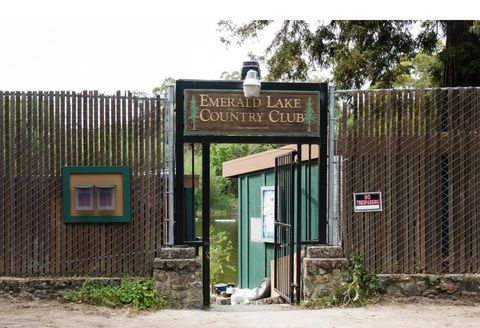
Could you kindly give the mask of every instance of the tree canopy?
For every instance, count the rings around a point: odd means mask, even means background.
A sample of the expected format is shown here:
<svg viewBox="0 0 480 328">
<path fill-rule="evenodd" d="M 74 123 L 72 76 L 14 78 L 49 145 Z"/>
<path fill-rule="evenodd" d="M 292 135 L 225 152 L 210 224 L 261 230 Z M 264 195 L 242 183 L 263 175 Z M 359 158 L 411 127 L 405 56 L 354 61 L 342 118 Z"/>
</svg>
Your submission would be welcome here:
<svg viewBox="0 0 480 328">
<path fill-rule="evenodd" d="M 397 84 L 399 79 L 415 75 L 415 65 L 430 64 L 432 67 L 423 67 L 424 83 L 440 84 L 444 86 L 480 86 L 480 24 L 476 21 L 410 21 L 374 20 L 366 21 L 334 20 L 327 23 L 310 23 L 306 21 L 283 21 L 265 51 L 265 63 L 269 72 L 267 80 L 287 80 L 291 81 L 308 80 L 312 70 L 331 70 L 333 82 L 341 89 L 357 89 L 365 87 L 390 88 Z M 229 21 L 218 21 L 219 29 L 222 33 L 221 40 L 229 45 L 234 39 L 239 46 L 247 40 L 258 37 L 262 31 L 274 22 L 263 20 L 239 24 Z M 428 58 L 418 58 L 420 54 L 437 57 L 439 61 L 428 61 Z M 445 45 L 439 47 L 438 39 L 445 39 Z M 417 58 L 417 63 L 412 62 Z"/>
<path fill-rule="evenodd" d="M 161 85 L 162 86 L 158 86 L 153 89 L 152 92 L 155 95 L 164 95 L 167 91 L 169 85 L 171 84 L 175 84 L 176 80 L 175 79 L 171 77 L 168 77 L 164 79 Z"/>
</svg>

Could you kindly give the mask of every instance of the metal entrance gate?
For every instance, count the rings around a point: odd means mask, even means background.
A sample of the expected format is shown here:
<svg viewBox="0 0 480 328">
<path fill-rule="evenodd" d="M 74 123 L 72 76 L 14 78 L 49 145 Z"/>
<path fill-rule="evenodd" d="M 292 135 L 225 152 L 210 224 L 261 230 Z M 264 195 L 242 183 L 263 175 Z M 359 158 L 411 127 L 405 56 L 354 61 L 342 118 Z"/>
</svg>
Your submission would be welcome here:
<svg viewBox="0 0 480 328">
<path fill-rule="evenodd" d="M 298 294 L 298 286 L 294 283 L 295 245 L 294 235 L 295 227 L 295 160 L 296 152 L 293 151 L 289 153 L 275 158 L 275 191 L 276 195 L 275 200 L 274 235 L 274 288 L 287 302 L 294 303 L 294 294 Z"/>
</svg>

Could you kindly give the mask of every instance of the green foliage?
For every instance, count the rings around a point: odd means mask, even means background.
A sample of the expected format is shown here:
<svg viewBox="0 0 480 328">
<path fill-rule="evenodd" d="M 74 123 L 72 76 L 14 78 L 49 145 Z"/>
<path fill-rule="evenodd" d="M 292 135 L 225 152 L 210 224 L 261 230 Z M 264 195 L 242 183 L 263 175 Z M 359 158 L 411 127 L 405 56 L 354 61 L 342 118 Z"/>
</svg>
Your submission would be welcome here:
<svg viewBox="0 0 480 328">
<path fill-rule="evenodd" d="M 311 309 L 324 308 L 343 306 L 343 305 L 337 295 L 338 293 L 334 294 L 336 295 L 320 297 L 316 299 L 303 301 L 300 304 L 302 307 Z"/>
<path fill-rule="evenodd" d="M 480 36 L 480 20 L 476 20 L 476 22 L 475 20 L 470 28 L 470 32 L 474 34 L 475 35 Z"/>
<path fill-rule="evenodd" d="M 213 174 L 212 169 L 211 170 L 211 183 L 210 187 L 211 197 L 211 206 L 212 210 L 226 211 L 236 207 L 236 196 L 234 191 L 232 191 L 234 185 L 230 179 L 222 177 L 223 176 Z"/>
<path fill-rule="evenodd" d="M 210 186 L 211 202 L 211 206 L 212 210 L 228 210 L 236 207 L 236 186 L 231 179 L 222 177 L 222 163 L 226 161 L 253 154 L 267 150 L 274 149 L 274 146 L 269 144 L 258 145 L 252 144 L 212 144 L 210 150 L 210 165 L 211 182 Z M 201 148 L 195 148 L 193 152 L 194 160 L 195 174 L 200 175 L 202 171 Z M 185 166 L 185 174 L 192 174 L 192 151 L 188 150 L 185 154 L 184 160 Z M 200 188 L 196 188 L 195 200 L 198 207 L 201 203 L 201 187 L 202 181 L 200 181 Z"/>
<path fill-rule="evenodd" d="M 229 72 L 225 71 L 221 74 L 220 78 L 223 80 L 240 80 L 241 76 L 240 72 L 238 71 Z"/>
<path fill-rule="evenodd" d="M 375 295 L 379 290 L 379 282 L 378 277 L 374 272 L 370 271 L 365 268 L 363 258 L 357 254 L 352 254 L 350 258 L 349 274 L 349 278 L 342 294 L 344 304 L 351 304 L 364 305 L 365 300 Z"/>
<path fill-rule="evenodd" d="M 236 267 L 229 265 L 230 258 L 230 254 L 233 250 L 233 246 L 229 234 L 225 231 L 223 231 L 216 233 L 214 227 L 210 225 L 210 273 L 212 285 L 220 282 L 219 279 L 225 272 L 227 270 L 234 272 L 236 271 Z"/>
<path fill-rule="evenodd" d="M 236 206 L 236 197 L 232 182 L 230 179 L 221 176 L 221 161 L 220 164 L 220 172 L 217 172 L 216 168 L 211 162 L 210 175 L 210 190 L 211 206 L 212 210 L 227 210 Z M 193 155 L 194 157 L 194 163 L 193 163 L 195 171 L 194 174 L 201 175 L 202 167 L 201 155 L 196 148 Z M 192 174 L 192 152 L 188 150 L 185 154 L 184 162 L 185 164 L 185 174 Z M 200 208 L 202 196 L 201 192 L 203 182 L 200 178 L 200 186 L 195 191 L 195 203 L 197 208 Z M 211 161 L 213 158 L 211 155 Z"/>
<path fill-rule="evenodd" d="M 297 21 L 283 21 L 266 51 L 269 56 L 266 62 L 269 72 L 267 79 L 272 80 L 304 81 L 308 79 L 310 72 L 317 68 L 324 69 L 333 69 L 333 78 L 337 87 L 342 89 L 361 88 L 368 81 L 375 85 L 390 86 L 398 73 L 392 69 L 397 65 L 401 56 L 414 56 L 416 49 L 416 43 L 411 34 L 410 30 L 412 23 L 408 21 L 331 21 L 327 24 L 312 25 L 306 21 Z M 254 36 L 272 22 L 266 22 L 259 24 L 248 24 L 236 25 L 230 22 L 220 21 L 219 26 L 222 31 L 229 33 L 230 37 L 238 37 L 241 42 Z"/>
<path fill-rule="evenodd" d="M 397 77 L 393 84 L 394 87 L 409 88 L 418 88 L 437 87 L 441 86 L 442 80 L 442 71 L 443 67 L 438 57 L 424 52 L 421 52 L 411 59 L 406 58 L 402 58 L 399 65 L 404 72 Z"/>
<path fill-rule="evenodd" d="M 239 40 L 236 44 L 240 45 L 247 39 L 251 38 L 255 38 L 259 35 L 257 33 L 274 21 L 268 20 L 257 20 L 251 21 L 243 25 L 238 26 L 231 21 L 226 20 L 222 20 L 217 23 L 222 31 L 229 33 L 233 33 L 237 36 Z M 223 36 L 219 39 L 228 46 L 231 42 L 231 35 L 229 36 Z"/>
<path fill-rule="evenodd" d="M 374 272 L 370 271 L 365 268 L 363 258 L 357 254 L 352 254 L 350 258 L 349 275 L 347 282 L 337 287 L 334 294 L 313 300 L 303 302 L 302 305 L 307 308 L 317 308 L 337 306 L 363 306 L 370 300 L 374 299 L 379 290 L 379 281 L 378 277 Z"/>
<path fill-rule="evenodd" d="M 69 293 L 64 297 L 69 301 L 110 307 L 125 306 L 130 306 L 140 310 L 165 308 L 174 306 L 170 300 L 163 299 L 159 297 L 153 283 L 152 278 L 134 279 L 125 278 L 121 280 L 120 285 L 116 286 L 101 285 L 96 283 L 88 282 Z"/>
<path fill-rule="evenodd" d="M 442 81 L 442 86 L 480 86 L 480 24 L 476 21 L 429 21 L 383 20 L 333 20 L 326 23 L 314 23 L 298 20 L 282 21 L 272 40 L 265 50 L 267 68 L 269 72 L 267 79 L 272 80 L 307 81 L 310 73 L 319 69 L 332 70 L 334 84 L 340 89 L 358 89 L 368 87 L 389 88 L 405 74 L 410 75 L 415 73 L 409 65 L 401 65 L 401 61 L 410 61 L 420 53 L 435 55 L 441 63 L 441 69 L 435 72 L 444 75 L 437 79 Z M 229 45 L 234 37 L 239 45 L 247 40 L 256 38 L 267 26 L 272 25 L 272 21 L 251 21 L 245 24 L 236 24 L 230 21 L 218 21 L 219 31 L 223 34 L 220 40 Z M 439 49 L 438 40 L 446 38 L 445 46 Z"/>
<path fill-rule="evenodd" d="M 164 95 L 167 91 L 168 85 L 174 84 L 174 86 L 176 81 L 175 79 L 171 77 L 168 77 L 164 79 L 160 87 L 155 87 L 152 91 L 153 94 L 156 95 Z"/>
<path fill-rule="evenodd" d="M 212 144 L 211 147 L 211 199 L 211 205 L 213 210 L 226 210 L 236 206 L 236 185 L 231 179 L 222 177 L 222 166 L 223 162 L 261 152 L 272 149 L 274 149 L 274 146 L 269 144 L 258 145 L 254 144 Z"/>
</svg>

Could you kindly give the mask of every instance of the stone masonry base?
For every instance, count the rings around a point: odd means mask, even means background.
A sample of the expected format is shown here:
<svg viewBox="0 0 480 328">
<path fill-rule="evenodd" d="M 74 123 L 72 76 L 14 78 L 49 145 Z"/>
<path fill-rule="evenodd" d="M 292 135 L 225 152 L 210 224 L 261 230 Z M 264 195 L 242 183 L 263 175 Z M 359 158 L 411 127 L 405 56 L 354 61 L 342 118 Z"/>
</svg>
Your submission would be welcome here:
<svg viewBox="0 0 480 328">
<path fill-rule="evenodd" d="M 101 285 L 117 286 L 120 282 L 120 278 L 85 277 L 31 277 L 27 278 L 13 277 L 0 277 L 0 296 L 15 297 L 19 297 L 27 299 L 54 299 L 61 298 L 67 293 L 81 286 L 87 282 L 90 282 Z"/>
<path fill-rule="evenodd" d="M 467 297 L 480 298 L 480 274 L 379 274 L 380 288 L 380 293 L 395 297 L 410 297 L 414 296 L 433 297 Z M 302 267 L 303 295 L 305 300 L 310 300 L 329 295 L 333 295 L 337 286 L 347 281 L 349 261 L 343 257 L 343 251 L 341 246 L 309 246 L 306 250 L 306 255 L 302 261 Z"/>
<path fill-rule="evenodd" d="M 195 248 L 173 247 L 171 248 L 165 248 L 161 249 L 159 257 L 154 260 L 154 268 L 153 277 L 155 286 L 160 296 L 169 298 L 177 305 L 181 307 L 192 308 L 202 308 L 203 304 L 202 281 L 202 268 L 201 259 L 195 256 Z"/>
<path fill-rule="evenodd" d="M 305 300 L 310 300 L 329 295 L 333 295 L 337 286 L 344 282 L 348 279 L 348 269 L 349 263 L 348 259 L 344 258 L 342 247 L 338 246 L 308 246 L 306 250 L 306 255 L 302 260 L 302 268 L 303 296 Z"/>
<path fill-rule="evenodd" d="M 163 248 L 160 252 L 160 256 L 154 260 L 154 284 L 160 296 L 167 297 L 173 300 L 178 306 L 193 308 L 203 308 L 202 279 L 202 267 L 200 258 L 195 256 L 195 248 Z M 381 293 L 394 297 L 408 297 L 412 296 L 435 297 L 472 297 L 480 299 L 480 274 L 379 274 Z M 343 249 L 338 246 L 308 246 L 302 261 L 302 275 L 303 295 L 305 300 L 310 300 L 329 295 L 333 295 L 337 287 L 348 279 L 348 260 L 343 257 Z M 67 292 L 83 284 L 87 281 L 108 285 L 117 285 L 121 282 L 119 278 L 83 277 L 34 277 L 28 278 L 0 277 L 0 297 L 53 298 L 60 298 Z"/>
<path fill-rule="evenodd" d="M 444 274 L 440 275 L 430 274 L 381 274 L 379 275 L 381 293 L 394 297 L 409 297 L 413 296 L 436 297 L 452 296 L 455 297 L 480 297 L 480 274 Z"/>
</svg>

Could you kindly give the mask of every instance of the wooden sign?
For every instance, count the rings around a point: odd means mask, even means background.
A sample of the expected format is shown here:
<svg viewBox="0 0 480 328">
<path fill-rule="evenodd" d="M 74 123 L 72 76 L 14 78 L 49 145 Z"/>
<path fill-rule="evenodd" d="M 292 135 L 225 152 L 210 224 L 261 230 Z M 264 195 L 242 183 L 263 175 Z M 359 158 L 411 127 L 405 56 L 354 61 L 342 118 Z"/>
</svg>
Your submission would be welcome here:
<svg viewBox="0 0 480 328">
<path fill-rule="evenodd" d="M 259 98 L 245 98 L 242 91 L 236 90 L 209 90 L 187 89 L 183 92 L 185 96 L 184 111 L 185 115 L 184 120 L 185 124 L 184 129 L 185 135 L 244 135 L 248 136 L 263 135 L 278 135 L 319 136 L 320 92 L 312 91 L 262 91 Z"/>
</svg>

